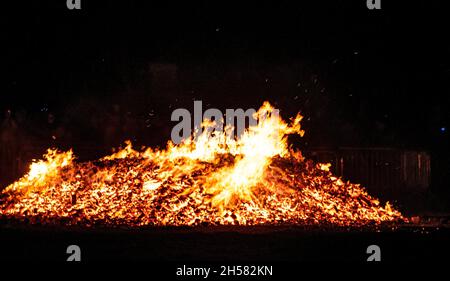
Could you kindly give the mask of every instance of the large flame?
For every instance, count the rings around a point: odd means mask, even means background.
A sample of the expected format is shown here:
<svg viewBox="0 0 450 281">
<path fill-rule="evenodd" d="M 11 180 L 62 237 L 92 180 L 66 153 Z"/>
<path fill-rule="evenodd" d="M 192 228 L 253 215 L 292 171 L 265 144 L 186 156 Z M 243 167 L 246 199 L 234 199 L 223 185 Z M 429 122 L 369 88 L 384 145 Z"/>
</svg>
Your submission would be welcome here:
<svg viewBox="0 0 450 281">
<path fill-rule="evenodd" d="M 247 225 L 288 223 L 293 224 L 312 224 L 359 225 L 404 220 L 401 214 L 388 203 L 383 207 L 378 200 L 368 195 L 365 189 L 356 184 L 346 183 L 329 172 L 329 164 L 315 164 L 303 158 L 301 152 L 290 149 L 286 140 L 289 134 L 303 135 L 300 124 L 302 116 L 298 115 L 287 123 L 280 118 L 269 103 L 265 102 L 255 115 L 259 121 L 257 125 L 249 127 L 240 138 L 231 137 L 232 127 L 226 127 L 224 131 L 211 130 L 214 124 L 205 121 L 203 133 L 197 138 L 193 137 L 176 146 L 170 140 L 165 150 L 148 148 L 136 151 L 128 141 L 126 147 L 111 155 L 94 162 L 76 163 L 71 152 L 48 151 L 43 160 L 31 164 L 29 173 L 2 191 L 0 216 L 37 223 L 60 223 L 72 225 L 78 224 L 90 226 L 95 224 L 140 226 L 147 225 L 161 225 L 238 224 Z"/>
</svg>

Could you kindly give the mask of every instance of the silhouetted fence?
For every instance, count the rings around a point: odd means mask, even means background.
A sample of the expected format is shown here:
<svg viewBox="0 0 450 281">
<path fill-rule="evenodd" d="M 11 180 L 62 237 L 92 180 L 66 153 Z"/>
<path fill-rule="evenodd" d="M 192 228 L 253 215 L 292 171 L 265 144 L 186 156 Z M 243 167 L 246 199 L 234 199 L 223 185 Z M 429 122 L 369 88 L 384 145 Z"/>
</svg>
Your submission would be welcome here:
<svg viewBox="0 0 450 281">
<path fill-rule="evenodd" d="M 360 183 L 370 189 L 380 191 L 399 192 L 407 190 L 424 190 L 428 188 L 430 184 L 430 154 L 424 151 L 415 151 L 386 148 L 352 148 L 345 147 L 336 149 L 312 149 L 304 153 L 307 157 L 319 162 L 328 162 L 332 164 L 331 170 L 335 175 L 343 177 L 344 180 L 349 180 L 355 183 Z"/>
</svg>

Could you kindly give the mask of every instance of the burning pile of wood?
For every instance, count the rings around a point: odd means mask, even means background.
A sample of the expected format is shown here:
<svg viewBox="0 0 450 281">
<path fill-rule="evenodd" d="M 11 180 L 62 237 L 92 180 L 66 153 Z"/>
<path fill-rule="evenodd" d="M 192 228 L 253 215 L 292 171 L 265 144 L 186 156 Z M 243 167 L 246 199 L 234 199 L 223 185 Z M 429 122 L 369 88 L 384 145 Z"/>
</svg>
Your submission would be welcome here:
<svg viewBox="0 0 450 281">
<path fill-rule="evenodd" d="M 33 163 L 28 174 L 5 189 L 1 196 L 0 216 L 7 219 L 22 220 L 33 223 L 93 226 L 98 225 L 123 225 L 135 227 L 158 225 L 269 225 L 288 224 L 305 225 L 328 224 L 343 226 L 357 226 L 405 220 L 388 202 L 383 207 L 378 200 L 370 196 L 363 187 L 342 180 L 332 175 L 328 164 L 314 163 L 305 159 L 300 152 L 288 148 L 286 136 L 291 133 L 300 133 L 300 115 L 289 125 L 277 116 L 248 129 L 242 140 L 227 141 L 218 133 L 206 134 L 195 140 L 189 140 L 180 145 L 169 144 L 165 150 L 148 149 L 136 152 L 130 144 L 116 153 L 96 161 L 77 163 L 72 153 L 49 150 L 44 159 Z M 266 105 L 259 110 L 270 111 L 271 107 Z"/>
</svg>

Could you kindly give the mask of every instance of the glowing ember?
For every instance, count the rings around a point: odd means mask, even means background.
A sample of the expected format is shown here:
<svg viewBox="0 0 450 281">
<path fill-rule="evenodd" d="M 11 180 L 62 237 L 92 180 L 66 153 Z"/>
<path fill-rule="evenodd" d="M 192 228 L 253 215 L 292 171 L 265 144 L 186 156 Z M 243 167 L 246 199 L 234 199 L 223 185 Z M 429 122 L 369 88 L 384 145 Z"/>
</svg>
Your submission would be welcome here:
<svg viewBox="0 0 450 281">
<path fill-rule="evenodd" d="M 273 113 L 274 108 L 266 101 L 256 114 L 260 117 L 257 125 L 248 128 L 240 139 L 229 138 L 231 128 L 226 128 L 224 132 L 205 130 L 196 140 L 192 138 L 179 145 L 173 145 L 170 140 L 165 150 L 146 149 L 139 151 L 134 150 L 129 142 L 124 149 L 97 161 L 82 163 L 75 162 L 72 152 L 59 152 L 50 149 L 43 160 L 31 164 L 29 173 L 2 191 L 0 210 L 0 216 L 5 218 L 24 219 L 32 223 L 60 223 L 72 225 L 125 225 L 134 226 L 157 225 L 196 225 L 200 224 L 247 225 L 288 223 L 293 224 L 327 224 L 359 226 L 371 223 L 378 224 L 382 222 L 404 220 L 401 214 L 387 203 L 384 207 L 357 184 L 346 183 L 329 172 L 329 164 L 316 164 L 303 158 L 301 152 L 290 149 L 287 143 L 287 135 L 292 134 L 304 135 L 299 124 L 302 118 L 299 114 L 289 124 Z M 203 125 L 207 129 L 213 128 L 210 122 Z"/>
</svg>

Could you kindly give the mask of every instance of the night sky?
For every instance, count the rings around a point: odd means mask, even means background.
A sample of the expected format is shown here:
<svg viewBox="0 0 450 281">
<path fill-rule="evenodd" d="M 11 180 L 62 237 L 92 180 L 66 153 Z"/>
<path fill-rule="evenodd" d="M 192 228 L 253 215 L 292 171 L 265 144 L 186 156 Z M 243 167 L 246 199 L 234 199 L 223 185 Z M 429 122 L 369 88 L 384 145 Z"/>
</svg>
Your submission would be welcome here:
<svg viewBox="0 0 450 281">
<path fill-rule="evenodd" d="M 450 125 L 448 115 L 449 102 L 450 48 L 448 41 L 448 12 L 441 2 L 430 1 L 392 6 L 391 1 L 382 1 L 382 11 L 368 10 L 364 1 L 297 1 L 255 2 L 201 1 L 191 5 L 169 2 L 165 4 L 151 4 L 146 1 L 82 1 L 82 10 L 68 10 L 64 0 L 41 3 L 34 1 L 19 1 L 7 9 L 3 25 L 3 75 L 1 109 L 25 110 L 30 117 L 51 111 L 60 119 L 70 124 L 69 108 L 87 97 L 100 107 L 118 103 L 137 118 L 146 119 L 145 114 L 156 109 L 160 113 L 159 122 L 170 128 L 169 114 L 174 108 L 192 106 L 192 99 L 200 99 L 211 107 L 258 107 L 263 100 L 269 100 L 279 107 L 286 117 L 300 111 L 305 115 L 306 141 L 319 145 L 347 145 L 388 146 L 434 150 L 441 152 L 446 150 Z M 149 69 L 152 63 L 177 65 L 177 87 L 166 92 L 154 90 Z"/>
</svg>

